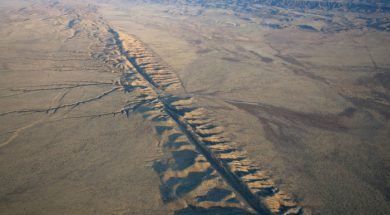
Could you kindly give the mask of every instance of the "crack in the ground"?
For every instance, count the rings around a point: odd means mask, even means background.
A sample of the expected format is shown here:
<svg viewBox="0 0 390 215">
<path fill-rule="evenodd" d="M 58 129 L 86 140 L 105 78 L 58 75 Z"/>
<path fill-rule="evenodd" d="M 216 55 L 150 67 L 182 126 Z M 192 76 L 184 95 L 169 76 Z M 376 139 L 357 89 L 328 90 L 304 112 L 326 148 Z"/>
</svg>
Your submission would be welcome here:
<svg viewBox="0 0 390 215">
<path fill-rule="evenodd" d="M 107 82 L 105 83 L 97 83 L 79 84 L 59 84 L 47 85 L 50 86 L 56 86 L 58 87 L 46 88 L 32 88 L 34 87 L 28 88 L 18 88 L 14 89 L 14 88 L 9 89 L 9 91 L 17 91 L 28 92 L 45 91 L 56 90 L 71 89 L 81 87 L 91 86 L 108 85 L 112 85 L 112 83 Z"/>
<path fill-rule="evenodd" d="M 3 116 L 11 114 L 28 113 L 49 113 L 51 110 L 54 113 L 60 109 L 70 107 L 74 108 L 75 107 L 79 106 L 79 105 L 95 101 L 100 99 L 122 88 L 120 87 L 115 87 L 97 96 L 83 100 L 78 101 L 73 103 L 61 105 L 44 109 L 45 108 L 40 109 L 20 110 L 12 111 L 1 113 L 0 112 L 0 116 Z"/>
</svg>

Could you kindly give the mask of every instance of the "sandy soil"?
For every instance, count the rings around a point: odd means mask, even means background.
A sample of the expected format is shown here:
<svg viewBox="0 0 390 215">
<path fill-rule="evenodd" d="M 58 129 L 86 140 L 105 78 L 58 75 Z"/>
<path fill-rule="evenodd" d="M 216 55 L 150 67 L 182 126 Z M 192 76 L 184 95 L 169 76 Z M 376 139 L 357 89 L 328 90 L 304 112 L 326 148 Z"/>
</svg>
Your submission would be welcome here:
<svg viewBox="0 0 390 215">
<path fill-rule="evenodd" d="M 389 198 L 389 109 L 389 33 L 370 29 L 329 32 L 312 32 L 297 28 L 273 29 L 241 17 L 228 10 L 177 7 L 156 5 L 131 4 L 114 1 L 90 1 L 83 3 L 68 1 L 5 1 L 0 4 L 0 181 L 0 214 L 386 214 L 390 213 Z"/>
</svg>

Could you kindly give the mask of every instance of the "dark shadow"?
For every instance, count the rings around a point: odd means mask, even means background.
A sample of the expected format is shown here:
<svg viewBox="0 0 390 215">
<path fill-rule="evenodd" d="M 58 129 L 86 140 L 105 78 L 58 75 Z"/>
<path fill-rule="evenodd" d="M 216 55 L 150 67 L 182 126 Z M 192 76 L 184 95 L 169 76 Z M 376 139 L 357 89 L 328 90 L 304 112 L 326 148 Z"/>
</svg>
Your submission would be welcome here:
<svg viewBox="0 0 390 215">
<path fill-rule="evenodd" d="M 204 208 L 198 207 L 190 206 L 186 208 L 175 212 L 175 215 L 254 215 L 254 213 L 251 213 L 242 209 L 233 207 L 216 207 Z"/>
<path fill-rule="evenodd" d="M 216 202 L 221 201 L 232 193 L 232 191 L 219 188 L 215 188 L 207 192 L 207 194 L 203 196 L 197 197 L 197 201 L 201 202 L 202 201 L 209 201 Z"/>
<path fill-rule="evenodd" d="M 178 198 L 182 197 L 195 189 L 202 183 L 206 180 L 207 180 L 211 179 L 217 176 L 212 175 L 213 170 L 214 169 L 210 168 L 205 171 L 201 172 L 193 172 L 189 173 L 187 177 L 183 178 L 179 178 L 173 177 L 169 179 L 164 183 L 160 186 L 160 191 L 163 203 L 167 203 L 172 201 Z M 161 170 L 165 168 L 159 164 L 154 167 L 159 169 L 157 170 Z M 174 188 L 177 187 L 176 189 Z"/>
<path fill-rule="evenodd" d="M 195 164 L 195 160 L 198 155 L 199 154 L 191 150 L 183 150 L 181 151 L 176 151 L 172 152 L 173 158 L 175 159 L 175 163 L 173 169 L 176 170 L 180 171 L 185 169 Z"/>
</svg>

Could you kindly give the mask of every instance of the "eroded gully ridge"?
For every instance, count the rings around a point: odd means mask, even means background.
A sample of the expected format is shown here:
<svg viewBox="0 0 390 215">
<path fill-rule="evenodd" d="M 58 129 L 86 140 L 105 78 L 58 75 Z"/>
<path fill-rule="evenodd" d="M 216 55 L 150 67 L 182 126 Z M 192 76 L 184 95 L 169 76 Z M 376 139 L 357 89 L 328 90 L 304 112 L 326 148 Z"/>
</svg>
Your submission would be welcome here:
<svg viewBox="0 0 390 215">
<path fill-rule="evenodd" d="M 107 37 L 104 51 L 94 53 L 93 56 L 121 71 L 122 75 L 117 82 L 127 91 L 137 88 L 139 92 L 138 101 L 142 107 L 138 109 L 147 118 L 164 124 L 156 129 L 162 136 L 166 136 L 167 142 L 163 145 L 176 153 L 188 153 L 192 160 L 189 165 L 180 164 L 180 158 L 172 167 L 167 160 L 158 162 L 154 166 L 155 170 L 159 173 L 163 188 L 161 190 L 164 202 L 169 202 L 179 198 L 183 198 L 198 187 L 212 186 L 205 195 L 197 195 L 195 203 L 200 207 L 221 206 L 214 201 L 209 200 L 207 205 L 201 199 L 207 199 L 206 194 L 211 195 L 213 191 L 224 189 L 228 195 L 224 196 L 223 201 L 225 206 L 239 208 L 239 199 L 243 199 L 251 209 L 249 210 L 261 214 L 303 214 L 303 209 L 287 194 L 279 190 L 267 174 L 254 165 L 243 151 L 238 150 L 235 143 L 223 136 L 224 130 L 221 126 L 216 125 L 203 108 L 199 108 L 191 97 L 173 95 L 174 91 L 182 87 L 180 80 L 169 68 L 160 64 L 161 60 L 136 37 L 120 32 L 108 27 L 108 32 L 111 36 Z M 198 173 L 203 172 L 198 181 L 216 179 L 214 169 L 223 179 L 223 183 L 227 183 L 239 197 L 222 187 L 221 182 L 203 185 L 199 182 L 188 182 L 189 179 L 196 177 Z M 194 151 L 185 143 L 188 142 L 194 147 Z M 194 204 L 194 201 L 186 199 L 186 201 Z"/>
</svg>

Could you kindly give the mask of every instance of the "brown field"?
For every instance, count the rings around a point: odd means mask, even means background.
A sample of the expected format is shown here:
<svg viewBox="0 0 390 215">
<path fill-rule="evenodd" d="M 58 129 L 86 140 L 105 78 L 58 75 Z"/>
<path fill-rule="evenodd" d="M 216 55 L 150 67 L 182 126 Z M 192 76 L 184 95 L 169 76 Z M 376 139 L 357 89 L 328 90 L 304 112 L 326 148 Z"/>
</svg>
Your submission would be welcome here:
<svg viewBox="0 0 390 215">
<path fill-rule="evenodd" d="M 181 6 L 97 0 L 83 2 L 74 0 L 42 1 L 4 0 L 0 4 L 0 214 L 169 214 L 182 215 L 205 214 L 390 214 L 390 32 L 362 24 L 363 16 L 355 12 L 332 12 L 332 22 L 323 13 L 296 12 L 280 9 L 281 13 L 290 14 L 292 18 L 287 21 L 276 15 L 255 16 L 231 9 L 182 5 Z M 389 14 L 380 14 L 376 20 L 388 19 Z"/>
</svg>

